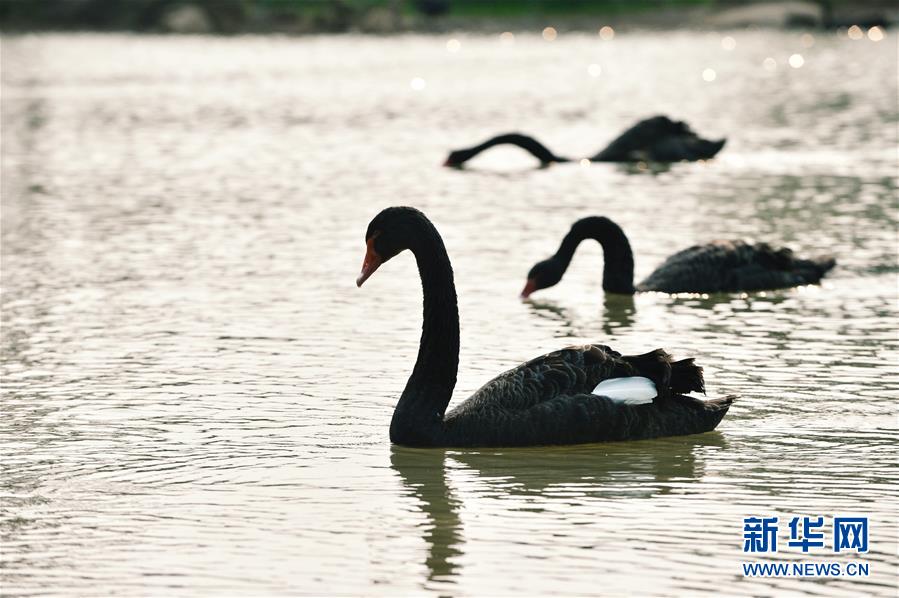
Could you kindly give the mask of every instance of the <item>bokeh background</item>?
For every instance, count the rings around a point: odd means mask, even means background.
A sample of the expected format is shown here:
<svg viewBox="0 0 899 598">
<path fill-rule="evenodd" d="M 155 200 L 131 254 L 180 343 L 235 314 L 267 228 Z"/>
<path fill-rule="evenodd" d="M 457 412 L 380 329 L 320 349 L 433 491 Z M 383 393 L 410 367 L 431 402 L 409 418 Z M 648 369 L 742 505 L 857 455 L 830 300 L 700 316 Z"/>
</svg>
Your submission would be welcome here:
<svg viewBox="0 0 899 598">
<path fill-rule="evenodd" d="M 599 22 L 609 25 L 700 28 L 709 26 L 866 27 L 887 25 L 896 21 L 898 9 L 888 0 L 825 0 L 774 2 L 746 0 L 335 0 L 45 0 L 38 2 L 23 0 L 1 0 L 0 13 L 5 27 L 19 29 L 126 30 L 184 33 L 236 33 L 259 32 L 316 33 L 359 31 L 374 33 L 394 33 L 404 31 L 484 30 L 546 26 L 548 20 L 567 29 L 590 30 Z"/>
</svg>

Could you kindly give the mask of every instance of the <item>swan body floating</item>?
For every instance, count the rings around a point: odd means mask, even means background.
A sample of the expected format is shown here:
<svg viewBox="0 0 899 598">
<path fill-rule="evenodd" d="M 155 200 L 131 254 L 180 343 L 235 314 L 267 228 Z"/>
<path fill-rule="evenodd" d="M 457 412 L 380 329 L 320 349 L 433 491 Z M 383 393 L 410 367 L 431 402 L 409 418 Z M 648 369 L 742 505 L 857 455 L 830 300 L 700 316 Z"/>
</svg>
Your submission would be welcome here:
<svg viewBox="0 0 899 598">
<path fill-rule="evenodd" d="M 672 255 L 643 281 L 635 286 L 633 281 L 634 261 L 629 241 L 621 228 L 610 219 L 603 217 L 588 217 L 574 223 L 553 256 L 534 265 L 527 276 L 527 283 L 521 295 L 524 299 L 537 290 L 550 287 L 559 282 L 567 269 L 578 245 L 585 239 L 594 239 L 602 245 L 604 255 L 603 288 L 608 293 L 632 294 L 643 291 L 655 291 L 669 293 L 705 293 L 768 290 L 818 283 L 825 273 L 834 267 L 836 261 L 831 257 L 804 259 L 795 257 L 789 248 L 775 249 L 764 243 L 749 243 L 742 241 L 714 241 L 706 244 L 693 246 Z"/>
<path fill-rule="evenodd" d="M 623 133 L 605 148 L 590 158 L 591 162 L 666 162 L 689 161 L 709 159 L 716 155 L 725 144 L 726 139 L 714 140 L 701 139 L 685 122 L 674 121 L 664 116 L 657 116 L 639 122 Z M 510 133 L 494 137 L 474 147 L 452 151 L 443 165 L 451 167 L 460 167 L 466 162 L 485 150 L 497 145 L 508 144 L 517 146 L 527 151 L 545 165 L 555 162 L 572 162 L 570 158 L 558 156 L 532 137 L 518 133 Z"/>
<path fill-rule="evenodd" d="M 704 401 L 687 395 L 691 392 L 705 392 L 702 371 L 691 359 L 675 361 L 662 349 L 635 356 L 625 356 L 601 344 L 570 347 L 532 359 L 494 378 L 457 407 L 446 412 L 457 378 L 459 347 L 459 319 L 452 267 L 440 234 L 424 214 L 414 208 L 394 207 L 383 210 L 371 222 L 365 235 L 367 250 L 357 283 L 359 287 L 384 263 L 408 248 L 416 259 L 423 287 L 423 327 L 417 361 L 395 408 L 390 428 L 390 440 L 396 444 L 424 447 L 488 447 L 567 444 L 640 439 L 705 432 L 715 428 L 729 409 L 734 397 Z"/>
</svg>

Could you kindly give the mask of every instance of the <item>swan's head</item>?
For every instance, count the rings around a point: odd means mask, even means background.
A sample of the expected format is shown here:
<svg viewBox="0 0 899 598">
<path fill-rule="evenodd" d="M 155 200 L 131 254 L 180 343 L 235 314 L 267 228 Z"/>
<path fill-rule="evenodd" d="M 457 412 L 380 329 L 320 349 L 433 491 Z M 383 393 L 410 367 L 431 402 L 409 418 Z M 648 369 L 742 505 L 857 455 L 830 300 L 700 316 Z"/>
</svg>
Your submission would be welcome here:
<svg viewBox="0 0 899 598">
<path fill-rule="evenodd" d="M 472 152 L 465 150 L 458 150 L 450 152 L 443 165 L 446 167 L 457 168 L 461 168 L 465 162 L 472 157 Z"/>
<path fill-rule="evenodd" d="M 521 298 L 527 298 L 535 291 L 553 286 L 559 282 L 564 274 L 565 268 L 556 258 L 550 258 L 537 263 L 532 267 L 527 276 L 527 281 L 525 286 L 521 293 Z"/>
<path fill-rule="evenodd" d="M 428 222 L 424 214 L 415 208 L 403 207 L 392 207 L 382 210 L 369 224 L 365 235 L 366 247 L 366 252 L 360 274 L 357 278 L 356 283 L 359 287 L 383 264 L 404 250 L 409 248 L 409 239 L 414 238 L 416 227 L 421 225 L 421 221 Z"/>
</svg>

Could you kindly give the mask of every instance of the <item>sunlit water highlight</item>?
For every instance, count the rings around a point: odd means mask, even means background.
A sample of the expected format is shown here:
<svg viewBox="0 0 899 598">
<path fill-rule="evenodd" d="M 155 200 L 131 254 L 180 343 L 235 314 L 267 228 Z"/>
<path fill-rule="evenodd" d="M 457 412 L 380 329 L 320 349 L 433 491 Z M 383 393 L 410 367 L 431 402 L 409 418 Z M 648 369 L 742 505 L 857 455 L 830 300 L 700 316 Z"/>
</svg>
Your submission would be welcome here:
<svg viewBox="0 0 899 598">
<path fill-rule="evenodd" d="M 549 44 L 538 33 L 483 37 L 431 37 L 198 38 L 78 35 L 3 37 L 2 342 L 2 589 L 4 594 L 409 594 L 426 590 L 446 595 L 617 594 L 806 594 L 896 596 L 897 526 L 896 35 L 875 42 L 815 33 L 734 32 L 558 36 Z M 455 266 L 463 324 L 458 400 L 507 367 L 565 344 L 597 340 L 633 354 L 660 346 L 705 364 L 710 395 L 742 396 L 717 432 L 699 436 L 583 447 L 480 451 L 391 449 L 386 427 L 417 350 L 421 297 L 413 259 L 401 255 L 356 290 L 366 223 L 380 208 L 407 203 L 427 211 L 442 232 Z M 840 263 L 822 286 L 744 296 L 603 298 L 600 249 L 584 244 L 562 284 L 523 303 L 516 298 L 530 264 L 551 254 L 573 219 L 592 214 L 612 216 L 630 234 L 639 279 L 675 250 L 713 238 L 752 238 L 791 245 L 798 253 L 833 253 Z M 742 579 L 742 517 L 860 514 L 871 516 L 871 577 L 859 580 Z M 663 168 L 565 165 L 541 170 L 516 149 L 495 149 L 461 172 L 438 167 L 447 151 L 507 130 L 530 131 L 562 155 L 590 156 L 627 125 L 659 112 L 688 120 L 700 133 L 731 139 L 718 160 Z M 774 560 L 827 560 L 834 555 L 790 549 Z M 802 68 L 788 68 L 793 54 L 802 54 Z"/>
</svg>

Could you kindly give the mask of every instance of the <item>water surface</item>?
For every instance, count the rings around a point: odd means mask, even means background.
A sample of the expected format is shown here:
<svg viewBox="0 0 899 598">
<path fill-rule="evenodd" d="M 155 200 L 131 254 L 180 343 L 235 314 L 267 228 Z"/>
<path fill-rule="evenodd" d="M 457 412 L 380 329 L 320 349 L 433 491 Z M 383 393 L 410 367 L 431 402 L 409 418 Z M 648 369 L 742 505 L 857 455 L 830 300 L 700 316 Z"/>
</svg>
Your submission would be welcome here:
<svg viewBox="0 0 899 598">
<path fill-rule="evenodd" d="M 722 50 L 720 33 L 631 33 L 607 43 L 588 35 L 562 35 L 551 45 L 532 34 L 503 45 L 497 37 L 461 37 L 461 51 L 448 53 L 442 37 L 181 37 L 42 35 L 3 38 L 2 303 L 2 544 L 0 578 L 4 594 L 437 594 L 480 595 L 583 594 L 895 595 L 897 579 L 897 175 L 896 36 L 877 43 L 832 36 L 735 31 L 736 49 Z M 599 341 L 631 354 L 661 346 L 705 365 L 710 396 L 741 395 L 718 431 L 699 436 L 581 447 L 475 451 L 391 448 L 387 435 L 391 412 L 417 354 L 421 295 L 413 259 L 400 255 L 357 291 L 366 224 L 383 206 L 416 205 L 435 221 L 453 259 L 460 299 L 462 347 L 457 401 L 516 363 L 568 344 Z M 639 279 L 676 249 L 715 238 L 749 238 L 787 244 L 802 254 L 833 253 L 840 264 L 820 286 L 745 295 L 603 297 L 599 246 L 584 244 L 562 283 L 525 303 L 516 299 L 530 264 L 549 255 L 575 218 L 597 214 L 614 218 L 631 237 Z M 869 515 L 872 547 L 864 557 L 837 557 L 871 563 L 867 580 L 742 579 L 744 516 Z M 591 155 L 634 120 L 658 113 L 685 119 L 704 135 L 730 137 L 718 160 L 663 169 L 571 164 L 539 169 L 517 149 L 496 149 L 460 172 L 439 167 L 447 151 L 508 130 L 531 132 L 564 156 Z M 789 549 L 772 559 L 825 561 L 836 556 Z M 797 52 L 805 58 L 798 70 L 786 63 Z"/>
</svg>

